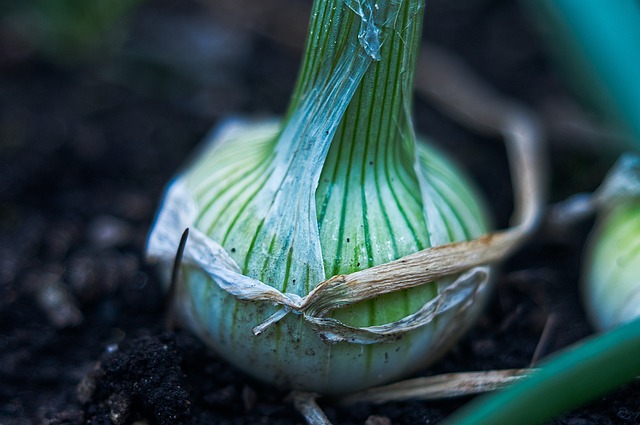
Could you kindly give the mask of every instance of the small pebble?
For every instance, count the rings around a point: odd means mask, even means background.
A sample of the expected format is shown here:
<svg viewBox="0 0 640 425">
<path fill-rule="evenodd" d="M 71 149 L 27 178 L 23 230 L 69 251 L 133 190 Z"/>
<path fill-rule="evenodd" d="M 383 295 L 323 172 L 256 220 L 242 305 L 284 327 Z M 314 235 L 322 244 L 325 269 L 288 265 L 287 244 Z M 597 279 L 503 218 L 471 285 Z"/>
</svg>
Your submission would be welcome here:
<svg viewBox="0 0 640 425">
<path fill-rule="evenodd" d="M 80 253 L 73 256 L 69 261 L 66 273 L 66 279 L 82 302 L 92 302 L 116 291 L 120 284 L 131 282 L 136 275 L 139 267 L 139 260 L 133 255 L 108 251 L 97 254 L 93 253 Z"/>
<path fill-rule="evenodd" d="M 72 327 L 80 325 L 83 320 L 83 316 L 79 308 L 75 299 L 65 284 L 60 280 L 60 276 L 56 273 L 44 272 L 36 276 L 32 276 L 36 301 L 53 326 L 60 328 Z"/>
<path fill-rule="evenodd" d="M 119 345 L 116 343 L 112 343 L 114 344 L 110 344 L 105 347 L 105 351 L 110 354 L 114 353 L 119 350 Z"/>
<path fill-rule="evenodd" d="M 113 248 L 125 245 L 132 239 L 134 231 L 131 225 L 125 221 L 116 217 L 108 215 L 103 215 L 94 218 L 89 224 L 87 230 L 87 237 L 89 242 L 100 248 Z"/>
<path fill-rule="evenodd" d="M 392 425 L 392 420 L 385 416 L 371 415 L 366 419 L 365 424 L 366 425 Z"/>
<path fill-rule="evenodd" d="M 245 411 L 249 412 L 254 408 L 257 401 L 257 395 L 254 389 L 249 386 L 244 386 L 242 390 L 242 399 Z"/>
</svg>

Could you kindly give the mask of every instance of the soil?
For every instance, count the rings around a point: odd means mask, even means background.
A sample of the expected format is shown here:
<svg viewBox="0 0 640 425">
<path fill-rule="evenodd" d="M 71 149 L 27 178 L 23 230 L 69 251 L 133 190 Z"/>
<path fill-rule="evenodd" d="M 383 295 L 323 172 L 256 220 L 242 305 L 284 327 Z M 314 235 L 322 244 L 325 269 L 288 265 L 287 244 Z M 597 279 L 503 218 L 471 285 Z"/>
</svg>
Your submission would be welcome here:
<svg viewBox="0 0 640 425">
<path fill-rule="evenodd" d="M 144 243 L 163 188 L 212 126 L 232 115 L 272 115 L 284 112 L 300 58 L 299 41 L 286 43 L 264 26 L 221 17 L 216 1 L 161 0 L 142 4 L 127 17 L 126 36 L 115 40 L 112 50 L 93 45 L 91 55 L 72 53 L 64 57 L 7 30 L 0 33 L 0 343 L 0 425 L 32 423 L 85 424 L 299 424 L 304 422 L 283 392 L 251 379 L 232 368 L 186 330 L 165 331 L 166 300 L 154 270 L 143 262 Z M 592 333 L 580 303 L 579 280 L 582 251 L 591 223 L 585 222 L 562 233 L 543 231 L 502 266 L 495 294 L 476 327 L 437 364 L 419 374 L 526 367 L 533 362 Z M 517 2 L 493 0 L 453 2 L 429 0 L 424 38 L 460 55 L 489 85 L 539 111 L 555 101 L 572 102 Z M 415 106 L 416 127 L 458 158 L 488 197 L 498 226 L 506 227 L 512 207 L 506 159 L 500 144 L 466 131 L 418 96 Z M 470 400 L 465 398 L 433 402 L 402 402 L 344 408 L 319 401 L 334 424 L 434 424 Z M 611 156 L 575 150 L 556 138 L 553 142 L 551 200 L 559 200 L 572 193 L 594 189 L 612 160 Z M 553 424 L 640 424 L 640 384 L 636 382 L 555 420 Z M 310 2 L 282 0 L 303 21 Z M 199 45 L 209 35 L 216 41 Z"/>
</svg>

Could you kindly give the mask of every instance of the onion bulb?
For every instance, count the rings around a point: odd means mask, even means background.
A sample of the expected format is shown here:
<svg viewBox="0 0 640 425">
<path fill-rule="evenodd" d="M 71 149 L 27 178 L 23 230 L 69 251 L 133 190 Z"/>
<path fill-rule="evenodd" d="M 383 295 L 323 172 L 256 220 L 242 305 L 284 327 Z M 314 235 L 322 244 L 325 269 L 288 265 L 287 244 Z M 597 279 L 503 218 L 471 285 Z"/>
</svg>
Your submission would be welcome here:
<svg viewBox="0 0 640 425">
<path fill-rule="evenodd" d="M 631 200 L 619 204 L 601 215 L 589 243 L 589 252 L 585 265 L 585 275 L 584 290 L 585 302 L 592 321 L 598 329 L 610 329 L 640 317 L 640 200 Z"/>
<path fill-rule="evenodd" d="M 436 359 L 469 327 L 485 302 L 490 285 L 490 268 L 482 265 L 438 279 L 428 264 L 418 265 L 412 254 L 453 242 L 473 239 L 487 232 L 487 220 L 482 201 L 464 175 L 437 150 L 416 139 L 410 115 L 413 77 L 421 30 L 423 0 L 324 0 L 315 2 L 304 61 L 290 108 L 284 120 L 250 121 L 230 120 L 209 138 L 199 157 L 170 183 L 149 240 L 148 255 L 169 267 L 183 229 L 190 228 L 175 301 L 184 323 L 231 363 L 252 376 L 284 388 L 339 394 L 394 380 Z M 349 283 L 360 272 L 371 284 Z M 405 265 L 425 275 L 404 276 Z"/>
</svg>

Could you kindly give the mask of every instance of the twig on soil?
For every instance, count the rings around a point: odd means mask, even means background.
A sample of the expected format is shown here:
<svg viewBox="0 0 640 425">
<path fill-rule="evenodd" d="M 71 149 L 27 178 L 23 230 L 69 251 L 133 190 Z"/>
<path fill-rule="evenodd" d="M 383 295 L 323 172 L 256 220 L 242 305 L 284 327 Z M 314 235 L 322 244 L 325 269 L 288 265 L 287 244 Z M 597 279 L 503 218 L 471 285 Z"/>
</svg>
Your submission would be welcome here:
<svg viewBox="0 0 640 425">
<path fill-rule="evenodd" d="M 538 362 L 540 358 L 544 356 L 544 354 L 547 349 L 550 336 L 552 331 L 556 328 L 558 320 L 556 314 L 550 313 L 547 318 L 546 322 L 535 350 L 530 363 L 530 367 L 534 367 Z"/>
<path fill-rule="evenodd" d="M 290 397 L 297 411 L 303 415 L 308 425 L 331 425 L 331 423 L 317 403 L 316 400 L 320 394 L 304 392 L 292 392 L 289 397 Z"/>
<path fill-rule="evenodd" d="M 420 400 L 434 400 L 464 396 L 474 395 L 502 388 L 521 379 L 532 372 L 528 369 L 506 369 L 508 370 L 453 373 L 411 379 L 388 385 L 376 387 L 351 394 L 339 399 L 339 404 L 348 405 L 359 403 L 367 403 L 380 404 L 393 401 Z"/>
</svg>

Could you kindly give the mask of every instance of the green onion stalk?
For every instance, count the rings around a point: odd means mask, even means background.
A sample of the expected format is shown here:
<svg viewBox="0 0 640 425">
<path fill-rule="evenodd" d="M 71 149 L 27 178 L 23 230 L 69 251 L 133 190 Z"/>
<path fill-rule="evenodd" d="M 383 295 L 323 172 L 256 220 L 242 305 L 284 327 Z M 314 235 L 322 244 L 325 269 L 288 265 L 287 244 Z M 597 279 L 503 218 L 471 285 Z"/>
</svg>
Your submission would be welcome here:
<svg viewBox="0 0 640 425">
<path fill-rule="evenodd" d="M 511 386 L 495 393 L 476 399 L 444 421 L 442 425 L 509 425 L 513 424 L 534 425 L 542 425 L 560 414 L 583 404 L 619 387 L 640 375 L 640 317 L 612 330 L 595 335 L 557 353 L 530 376 Z"/>
<path fill-rule="evenodd" d="M 314 4 L 303 63 L 285 120 L 235 120 L 225 123 L 210 136 L 199 156 L 170 183 L 149 239 L 148 256 L 161 262 L 169 272 L 183 229 L 190 228 L 174 302 L 183 322 L 231 363 L 254 377 L 284 388 L 338 394 L 392 381 L 436 359 L 471 325 L 483 305 L 491 286 L 490 268 L 475 258 L 458 262 L 463 250 L 452 242 L 472 240 L 487 232 L 486 210 L 471 184 L 441 153 L 416 138 L 411 117 L 413 82 L 422 24 L 424 0 L 316 0 Z"/>
<path fill-rule="evenodd" d="M 539 27 L 549 52 L 561 67 L 567 82 L 579 99 L 597 113 L 599 117 L 605 123 L 624 133 L 631 143 L 640 143 L 640 84 L 637 77 L 640 73 L 640 51 L 636 42 L 640 37 L 640 3 L 633 0 L 622 0 L 614 2 L 593 1 L 579 2 L 571 0 L 522 0 L 527 10 Z M 634 147 L 630 145 L 623 148 Z"/>
</svg>

